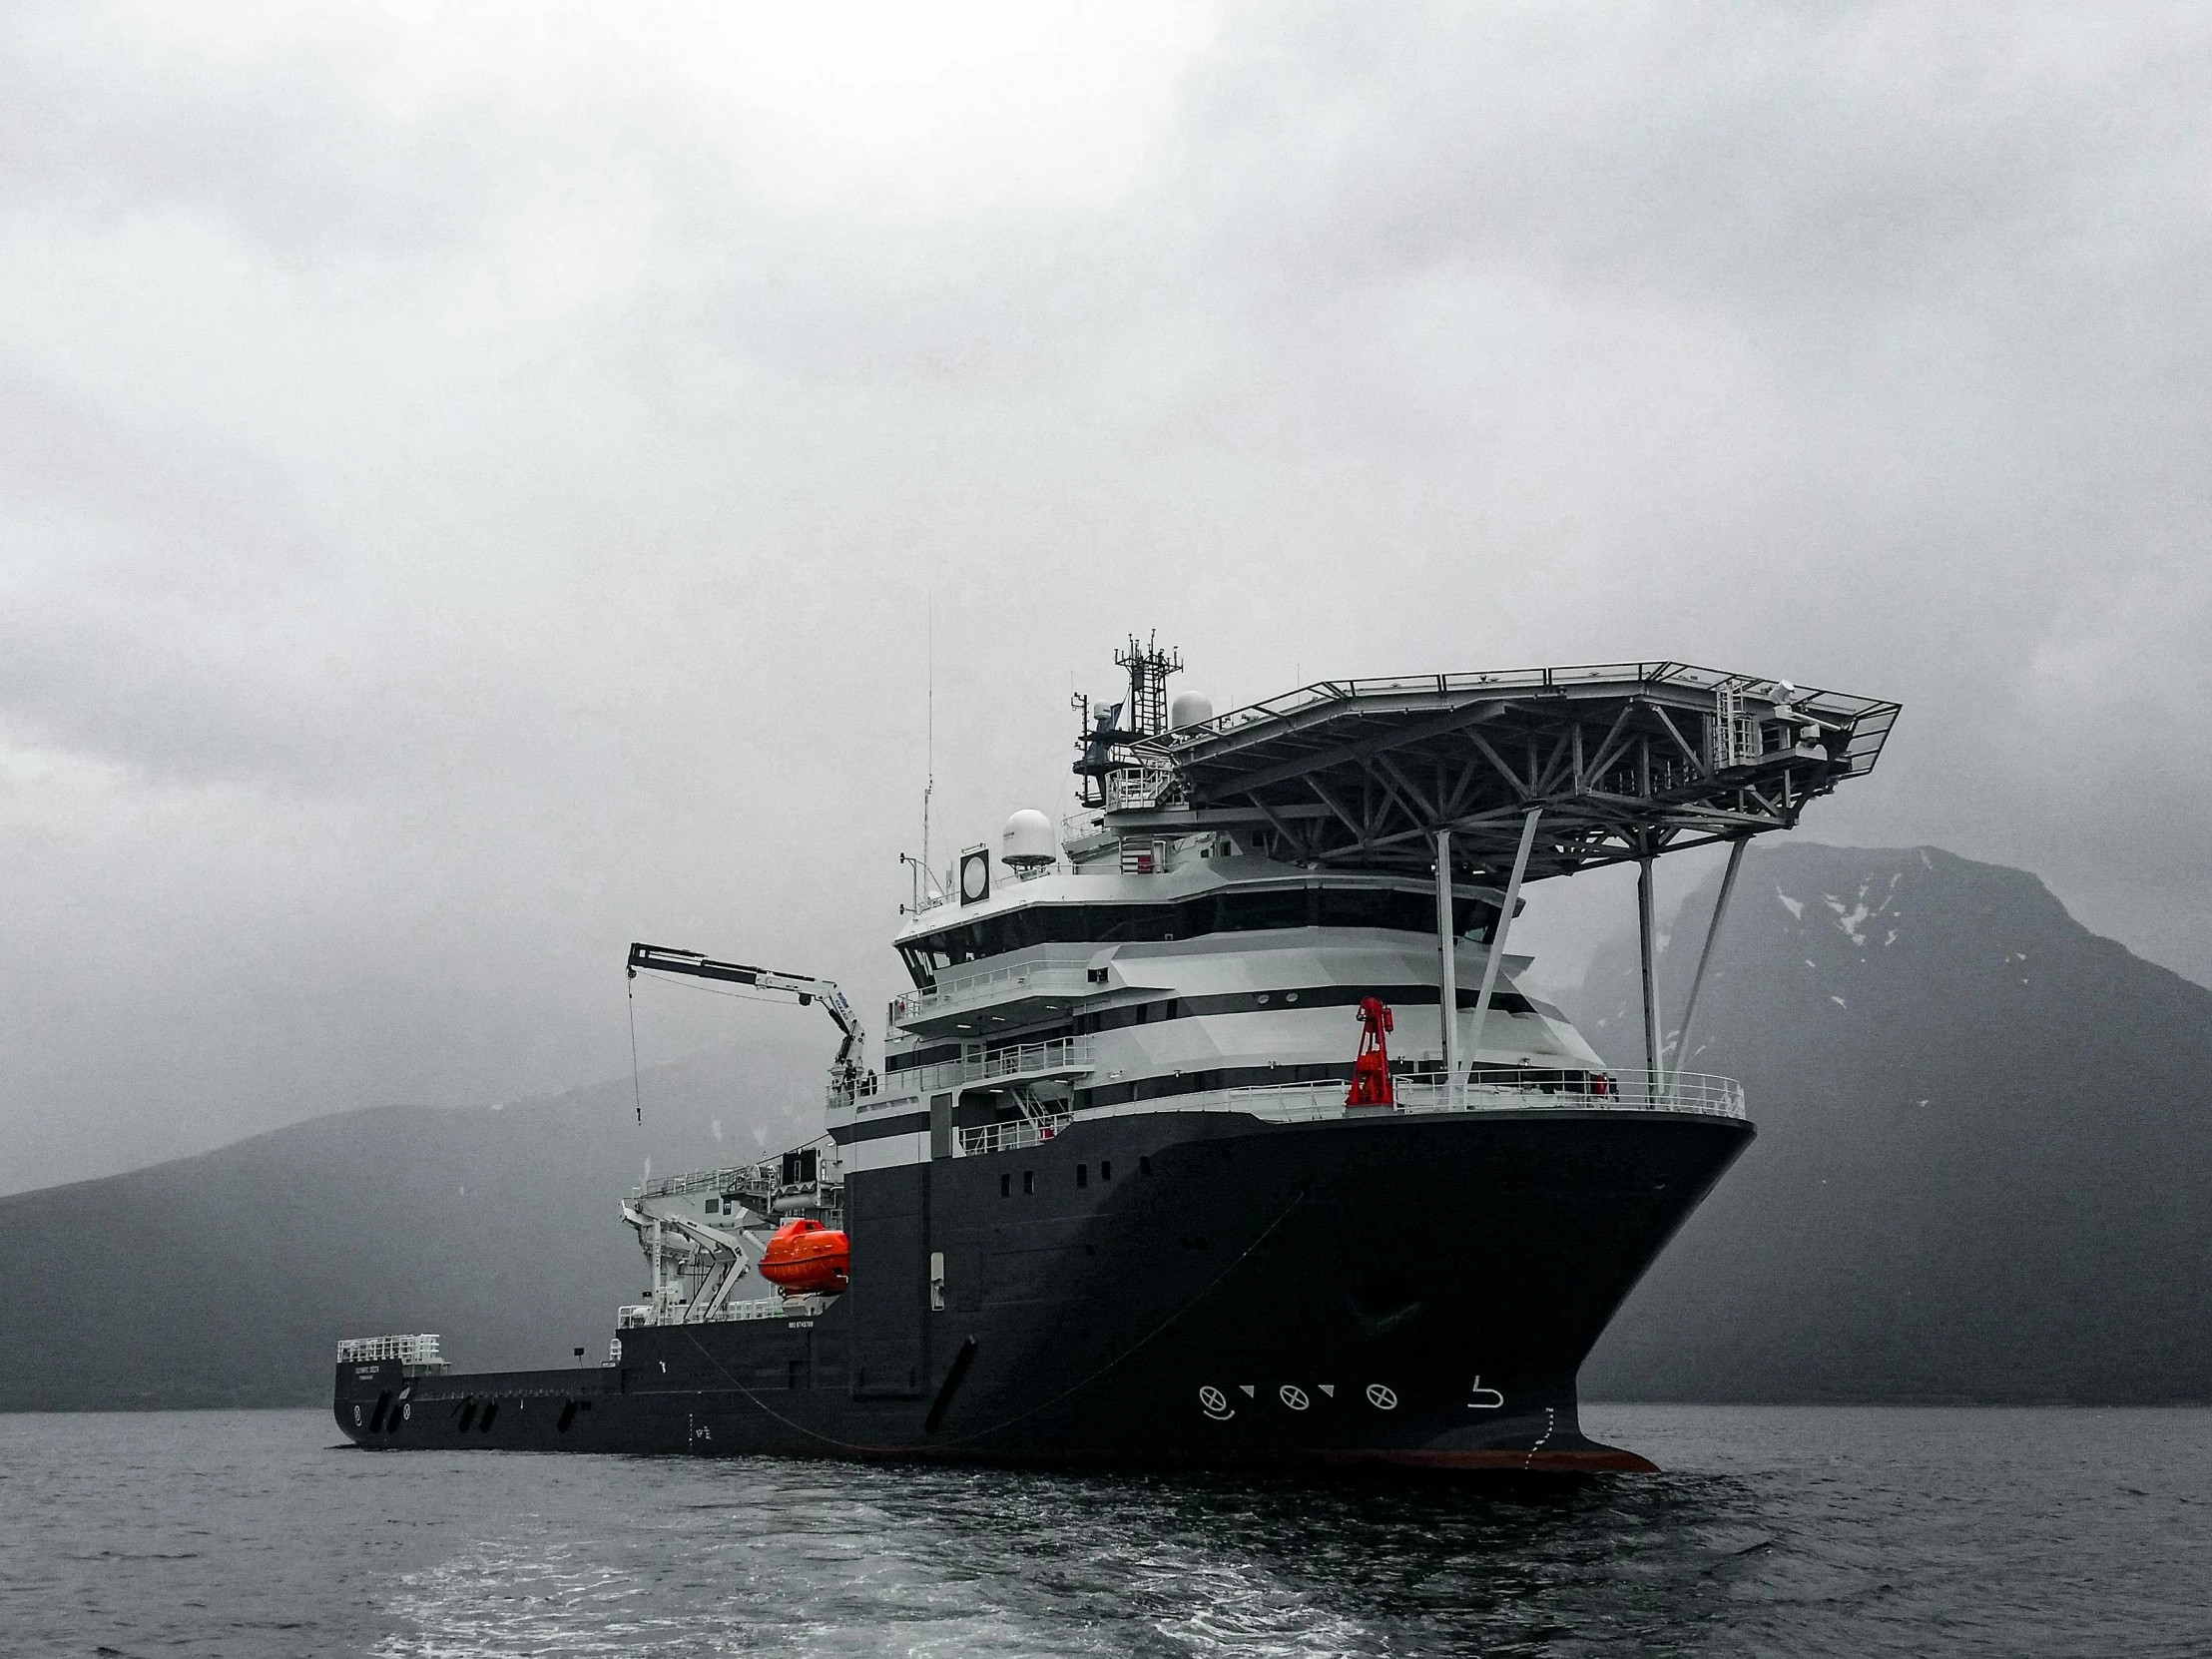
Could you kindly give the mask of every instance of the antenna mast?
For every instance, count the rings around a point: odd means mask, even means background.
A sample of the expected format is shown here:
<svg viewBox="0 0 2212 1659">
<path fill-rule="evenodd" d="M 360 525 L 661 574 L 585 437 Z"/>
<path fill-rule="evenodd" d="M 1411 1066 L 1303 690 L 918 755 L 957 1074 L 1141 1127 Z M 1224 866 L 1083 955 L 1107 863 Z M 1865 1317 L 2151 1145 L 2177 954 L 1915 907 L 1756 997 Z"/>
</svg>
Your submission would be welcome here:
<svg viewBox="0 0 2212 1659">
<path fill-rule="evenodd" d="M 933 591 L 925 598 L 925 781 L 921 832 L 921 856 L 917 880 L 926 886 L 930 869 L 930 819 L 934 785 L 933 754 L 934 655 L 933 650 Z"/>
</svg>

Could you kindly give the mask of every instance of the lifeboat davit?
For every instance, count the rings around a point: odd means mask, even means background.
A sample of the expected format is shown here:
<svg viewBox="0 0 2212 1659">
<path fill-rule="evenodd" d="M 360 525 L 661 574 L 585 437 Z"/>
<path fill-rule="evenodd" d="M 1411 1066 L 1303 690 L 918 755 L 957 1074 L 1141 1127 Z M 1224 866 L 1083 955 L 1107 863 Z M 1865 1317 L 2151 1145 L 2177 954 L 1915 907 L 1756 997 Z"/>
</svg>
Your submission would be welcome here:
<svg viewBox="0 0 2212 1659">
<path fill-rule="evenodd" d="M 848 1287 L 849 1246 L 845 1232 L 826 1229 L 814 1220 L 795 1219 L 781 1226 L 771 1237 L 760 1265 L 763 1277 L 787 1294 L 839 1294 Z"/>
</svg>

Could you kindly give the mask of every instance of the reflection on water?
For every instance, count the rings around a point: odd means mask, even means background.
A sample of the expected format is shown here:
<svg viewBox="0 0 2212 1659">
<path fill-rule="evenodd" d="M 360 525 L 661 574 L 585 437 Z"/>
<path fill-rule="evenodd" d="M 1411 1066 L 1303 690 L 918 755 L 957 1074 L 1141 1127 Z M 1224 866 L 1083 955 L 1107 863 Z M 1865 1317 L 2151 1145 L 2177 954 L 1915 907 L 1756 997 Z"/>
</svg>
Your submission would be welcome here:
<svg viewBox="0 0 2212 1659">
<path fill-rule="evenodd" d="M 239 1655 L 360 1652 L 386 1659 L 506 1655 L 1210 1654 L 2201 1653 L 2212 1611 L 2212 1412 L 1619 1408 L 1591 1413 L 1593 1431 L 1654 1454 L 1671 1473 L 1473 1487 L 556 1456 L 380 1454 L 330 1448 L 327 1419 L 305 1412 L 0 1419 L 0 1648 Z"/>
</svg>

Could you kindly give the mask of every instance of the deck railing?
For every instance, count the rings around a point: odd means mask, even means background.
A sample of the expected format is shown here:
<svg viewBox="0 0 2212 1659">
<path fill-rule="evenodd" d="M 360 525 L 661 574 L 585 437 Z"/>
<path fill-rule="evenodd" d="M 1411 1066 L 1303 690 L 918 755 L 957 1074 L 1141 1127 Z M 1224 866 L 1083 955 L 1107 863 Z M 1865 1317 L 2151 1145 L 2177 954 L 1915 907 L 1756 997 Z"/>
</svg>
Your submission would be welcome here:
<svg viewBox="0 0 2212 1659">
<path fill-rule="evenodd" d="M 1088 955 L 1078 957 L 1044 958 L 961 976 L 940 979 L 932 989 L 908 991 L 891 999 L 889 1007 L 891 1024 L 902 1024 L 962 1005 L 1003 998 L 1012 991 L 1027 990 L 1077 996 L 1091 989 L 1086 974 Z"/>
<path fill-rule="evenodd" d="M 1036 1118 L 1023 1118 L 960 1130 L 961 1153 L 965 1156 L 973 1156 L 1037 1145 L 1053 1138 L 1076 1120 L 1072 1111 Z"/>
<path fill-rule="evenodd" d="M 363 1364 L 395 1360 L 405 1365 L 438 1366 L 443 1364 L 439 1355 L 439 1336 L 435 1334 L 389 1335 L 370 1338 L 343 1340 L 338 1345 L 337 1364 Z"/>
<path fill-rule="evenodd" d="M 918 1068 L 918 1087 L 924 1092 L 971 1083 L 1030 1076 L 1087 1071 L 1091 1068 L 1093 1038 L 1085 1034 L 1033 1043 L 1013 1044 L 989 1050 L 982 1055 Z"/>
<path fill-rule="evenodd" d="M 1747 1111 L 1743 1086 L 1733 1079 L 1699 1073 L 1654 1074 L 1646 1071 L 1534 1072 L 1489 1068 L 1471 1071 L 1455 1086 L 1447 1087 L 1441 1078 L 1401 1077 L 1393 1079 L 1394 1104 L 1386 1107 L 1347 1107 L 1347 1085 L 1336 1081 L 1249 1086 L 1221 1091 L 1222 1106 L 1203 1109 L 1246 1111 L 1282 1122 L 1364 1114 L 1556 1109 L 1683 1113 L 1741 1119 Z"/>
</svg>

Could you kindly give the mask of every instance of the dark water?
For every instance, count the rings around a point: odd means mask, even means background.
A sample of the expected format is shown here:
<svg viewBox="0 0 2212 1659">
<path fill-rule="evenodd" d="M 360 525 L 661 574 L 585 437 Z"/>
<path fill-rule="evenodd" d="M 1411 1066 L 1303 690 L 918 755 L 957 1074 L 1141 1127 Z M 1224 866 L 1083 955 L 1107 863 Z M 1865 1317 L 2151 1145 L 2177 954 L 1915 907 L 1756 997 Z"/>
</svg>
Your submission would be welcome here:
<svg viewBox="0 0 2212 1659">
<path fill-rule="evenodd" d="M 1551 1488 L 1494 1490 L 491 1454 L 379 1454 L 340 1448 L 323 1412 L 0 1417 L 0 1651 L 12 1654 L 290 1656 L 1029 1654 L 2212 1654 L 2212 1411 L 1638 1408 L 1590 1408 L 1591 1432 L 1646 1450 L 1670 1472 Z"/>
</svg>

